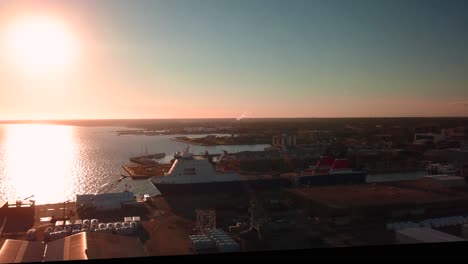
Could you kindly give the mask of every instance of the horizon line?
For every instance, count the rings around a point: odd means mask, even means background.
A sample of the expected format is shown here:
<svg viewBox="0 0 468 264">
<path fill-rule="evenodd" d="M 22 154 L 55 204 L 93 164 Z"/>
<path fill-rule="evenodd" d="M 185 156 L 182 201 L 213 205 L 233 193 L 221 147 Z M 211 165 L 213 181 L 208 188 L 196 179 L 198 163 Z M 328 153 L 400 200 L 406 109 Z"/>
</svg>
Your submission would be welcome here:
<svg viewBox="0 0 468 264">
<path fill-rule="evenodd" d="M 434 118 L 468 118 L 468 116 L 344 116 L 340 117 L 241 117 L 243 118 L 235 117 L 224 117 L 188 118 L 184 117 L 156 118 L 89 118 L 91 119 L 82 118 L 72 119 L 74 118 L 66 119 L 1 119 L 0 123 L 19 122 L 53 122 L 76 121 L 128 121 L 139 120 L 143 121 L 150 120 L 238 120 L 247 119 L 251 120 L 260 119 L 370 119 L 393 118 Z"/>
</svg>

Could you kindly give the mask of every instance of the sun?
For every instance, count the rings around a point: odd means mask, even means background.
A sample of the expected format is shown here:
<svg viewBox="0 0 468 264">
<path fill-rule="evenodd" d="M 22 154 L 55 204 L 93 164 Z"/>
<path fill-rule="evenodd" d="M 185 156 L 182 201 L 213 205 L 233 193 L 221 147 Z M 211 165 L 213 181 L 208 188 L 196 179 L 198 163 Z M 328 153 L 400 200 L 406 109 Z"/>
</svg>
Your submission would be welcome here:
<svg viewBox="0 0 468 264">
<path fill-rule="evenodd" d="M 7 29 L 5 37 L 7 53 L 9 56 L 9 60 L 22 70 L 25 70 L 31 73 L 45 74 L 46 73 L 56 73 L 71 65 L 76 57 L 77 50 L 76 43 L 71 32 L 62 21 L 49 17 L 30 17 L 17 20 L 10 24 Z"/>
</svg>

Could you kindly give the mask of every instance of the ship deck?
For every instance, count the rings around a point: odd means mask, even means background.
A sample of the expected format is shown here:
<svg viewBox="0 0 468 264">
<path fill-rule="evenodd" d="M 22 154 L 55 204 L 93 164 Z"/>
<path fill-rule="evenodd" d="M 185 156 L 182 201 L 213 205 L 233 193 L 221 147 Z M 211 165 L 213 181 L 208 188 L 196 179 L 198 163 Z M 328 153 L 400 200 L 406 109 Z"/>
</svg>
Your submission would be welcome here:
<svg viewBox="0 0 468 264">
<path fill-rule="evenodd" d="M 157 164 L 155 165 L 123 165 L 122 167 L 132 179 L 146 179 L 150 178 L 154 176 L 160 176 L 164 175 L 165 172 L 169 171 L 171 165 L 169 164 Z"/>
</svg>

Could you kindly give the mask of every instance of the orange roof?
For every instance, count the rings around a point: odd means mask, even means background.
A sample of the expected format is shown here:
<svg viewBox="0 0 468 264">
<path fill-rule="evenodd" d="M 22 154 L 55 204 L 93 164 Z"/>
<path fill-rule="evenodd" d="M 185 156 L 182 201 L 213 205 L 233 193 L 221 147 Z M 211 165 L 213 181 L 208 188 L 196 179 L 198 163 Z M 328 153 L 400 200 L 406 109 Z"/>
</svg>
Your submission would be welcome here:
<svg viewBox="0 0 468 264">
<path fill-rule="evenodd" d="M 139 257 L 146 256 L 146 254 L 143 246 L 137 237 L 131 237 L 109 234 L 94 232 L 83 232 L 77 234 L 53 241 L 48 243 L 45 255 L 45 261 L 81 260 L 92 259 L 101 259 L 122 258 Z"/>
<path fill-rule="evenodd" d="M 0 263 L 10 263 L 33 262 L 41 262 L 44 253 L 45 245 L 41 242 L 33 242 L 21 240 L 8 239 L 4 241 L 4 242 L 0 250 Z"/>
</svg>

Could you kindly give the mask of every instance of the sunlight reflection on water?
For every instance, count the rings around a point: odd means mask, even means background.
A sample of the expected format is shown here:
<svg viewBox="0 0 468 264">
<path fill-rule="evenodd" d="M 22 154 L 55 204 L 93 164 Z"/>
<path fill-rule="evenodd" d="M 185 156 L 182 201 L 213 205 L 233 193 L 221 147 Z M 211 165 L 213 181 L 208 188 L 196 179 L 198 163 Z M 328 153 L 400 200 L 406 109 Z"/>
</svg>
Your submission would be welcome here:
<svg viewBox="0 0 468 264">
<path fill-rule="evenodd" d="M 68 199 L 73 200 L 77 194 L 84 194 L 108 192 L 119 192 L 125 190 L 125 184 L 131 185 L 130 190 L 137 195 L 149 194 L 154 195 L 159 192 L 146 180 L 134 181 L 128 178 L 118 182 L 122 171 L 121 166 L 129 161 L 130 157 L 143 154 L 145 149 L 152 153 L 163 152 L 167 155 L 161 162 L 168 162 L 173 156 L 174 152 L 182 150 L 187 144 L 171 140 L 176 135 L 146 136 L 131 135 L 119 136 L 114 132 L 126 128 L 118 127 L 87 127 L 52 125 L 26 124 L 0 125 L 0 200 L 8 200 L 23 199 L 32 195 L 38 204 L 61 202 Z M 248 145 L 244 146 L 191 146 L 192 153 L 203 153 L 206 149 L 211 153 L 220 153 L 224 150 L 230 152 L 263 150 L 267 145 Z"/>
<path fill-rule="evenodd" d="M 5 137 L 4 172 L 3 184 L 7 186 L 8 197 L 15 197 L 23 199 L 32 195 L 34 195 L 36 199 L 44 202 L 55 201 L 68 197 L 75 192 L 73 172 L 75 168 L 73 167 L 77 159 L 76 144 L 73 136 L 74 128 L 70 126 L 61 126 L 39 125 L 11 125 L 7 126 Z"/>
</svg>

